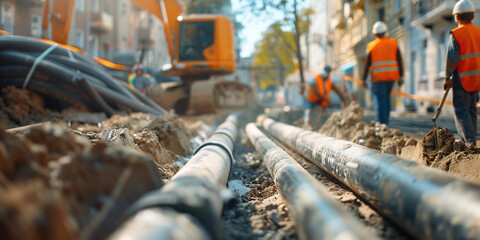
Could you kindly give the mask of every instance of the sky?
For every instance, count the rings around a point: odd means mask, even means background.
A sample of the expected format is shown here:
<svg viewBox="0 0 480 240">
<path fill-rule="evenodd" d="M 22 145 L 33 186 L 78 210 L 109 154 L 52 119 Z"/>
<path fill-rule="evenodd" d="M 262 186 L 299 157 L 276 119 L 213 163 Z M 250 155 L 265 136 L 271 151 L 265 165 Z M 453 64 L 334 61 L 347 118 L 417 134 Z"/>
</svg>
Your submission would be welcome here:
<svg viewBox="0 0 480 240">
<path fill-rule="evenodd" d="M 281 19 L 282 15 L 280 14 L 273 14 L 276 15 L 271 17 L 265 16 L 254 16 L 247 11 L 240 0 L 232 0 L 232 4 L 233 12 L 237 13 L 237 20 L 243 24 L 244 26 L 243 30 L 240 32 L 241 44 L 241 50 L 240 55 L 242 58 L 251 56 L 255 49 L 255 45 L 262 37 L 262 33 L 276 20 Z M 308 7 L 310 1 L 309 0 L 302 2 L 303 7 Z"/>
<path fill-rule="evenodd" d="M 244 25 L 244 29 L 240 32 L 240 36 L 242 40 L 241 43 L 241 50 L 240 55 L 242 58 L 250 56 L 254 51 L 255 43 L 261 39 L 262 34 L 268 27 L 273 21 L 264 20 L 260 21 L 249 14 L 242 11 L 242 5 L 239 0 L 232 0 L 232 7 L 234 12 L 239 13 L 236 19 Z"/>
</svg>

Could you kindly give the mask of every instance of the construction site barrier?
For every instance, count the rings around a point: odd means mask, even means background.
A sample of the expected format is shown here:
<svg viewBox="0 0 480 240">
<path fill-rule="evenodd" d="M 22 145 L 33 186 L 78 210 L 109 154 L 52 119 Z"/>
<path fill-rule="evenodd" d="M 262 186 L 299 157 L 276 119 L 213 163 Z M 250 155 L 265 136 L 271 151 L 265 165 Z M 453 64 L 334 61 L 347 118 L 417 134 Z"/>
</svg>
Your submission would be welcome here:
<svg viewBox="0 0 480 240">
<path fill-rule="evenodd" d="M 224 191 L 227 183 L 233 160 L 232 152 L 237 134 L 237 128 L 238 116 L 230 115 L 204 144 L 200 146 L 196 153 L 187 163 L 162 189 L 148 194 L 132 206 L 127 213 L 127 220 L 109 239 L 223 239 L 223 232 L 220 217 L 223 206 L 222 191 Z"/>
<path fill-rule="evenodd" d="M 365 226 L 345 209 L 336 201 L 330 197 L 328 191 L 312 176 L 304 169 L 287 153 L 268 138 L 252 123 L 246 125 L 246 131 L 250 140 L 254 145 L 256 149 L 263 157 L 263 161 L 274 181 L 288 205 L 296 222 L 297 233 L 298 239 L 373 239 L 379 239 L 372 233 L 367 231 Z"/>
<path fill-rule="evenodd" d="M 342 182 L 367 201 L 377 210 L 413 236 L 419 239 L 480 239 L 480 186 L 470 184 L 439 170 L 429 168 L 418 163 L 405 160 L 390 154 L 383 154 L 378 151 L 346 141 L 333 138 L 317 133 L 305 130 L 289 125 L 277 122 L 271 119 L 259 118 L 258 122 L 265 128 L 267 132 L 294 149 L 318 166 Z"/>
<path fill-rule="evenodd" d="M 440 103 L 440 99 L 436 99 L 419 96 L 420 95 L 409 94 L 405 92 L 393 89 L 391 93 L 393 95 L 399 96 L 410 99 L 420 101 L 431 103 L 437 105 Z M 343 79 L 357 84 L 363 85 L 363 81 L 362 80 L 358 78 L 354 78 L 347 75 L 343 75 Z M 453 106 L 453 102 L 451 101 L 445 101 L 445 105 Z M 478 103 L 476 107 L 480 107 L 480 103 Z"/>
</svg>

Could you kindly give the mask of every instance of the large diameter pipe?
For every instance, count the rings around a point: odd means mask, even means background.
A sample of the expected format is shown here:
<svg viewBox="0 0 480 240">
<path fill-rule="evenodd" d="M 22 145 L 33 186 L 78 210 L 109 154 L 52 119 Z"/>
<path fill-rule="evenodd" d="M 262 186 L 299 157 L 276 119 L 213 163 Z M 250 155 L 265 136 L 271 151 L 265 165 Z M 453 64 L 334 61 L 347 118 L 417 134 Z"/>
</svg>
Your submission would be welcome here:
<svg viewBox="0 0 480 240">
<path fill-rule="evenodd" d="M 345 209 L 335 200 L 330 197 L 328 191 L 312 176 L 304 169 L 287 153 L 268 138 L 251 122 L 246 128 L 247 134 L 250 140 L 254 145 L 257 151 L 263 156 L 264 162 L 276 185 L 284 198 L 288 203 L 296 222 L 297 234 L 299 239 L 375 239 L 379 239 L 373 233 L 367 232 L 365 226 Z"/>
<path fill-rule="evenodd" d="M 271 134 L 299 152 L 311 161 L 341 181 L 371 203 L 373 207 L 395 222 L 413 236 L 419 239 L 480 239 L 480 186 L 470 184 L 438 170 L 432 169 L 414 162 L 410 162 L 390 154 L 383 154 L 377 151 L 346 141 L 340 140 L 285 124 L 277 122 L 271 119 L 258 120 L 263 122 L 263 127 Z"/>
<path fill-rule="evenodd" d="M 223 235 L 220 218 L 223 206 L 222 193 L 225 189 L 232 164 L 233 158 L 232 152 L 237 134 L 237 116 L 231 114 L 226 120 L 198 150 L 182 169 L 159 191 L 153 192 L 139 200 L 128 212 L 129 218 L 110 239 L 222 239 Z M 174 233 L 178 231 L 187 232 L 188 238 L 183 238 Z M 174 227 L 170 227 L 171 222 L 180 222 Z M 207 237 L 203 234 L 195 235 L 195 233 L 208 233 Z M 140 227 L 149 225 L 148 230 Z M 182 224 L 181 217 L 188 224 Z M 167 211 L 171 212 L 167 215 L 163 214 Z M 162 218 L 154 216 L 161 214 Z M 178 213 L 171 213 L 172 209 Z"/>
</svg>

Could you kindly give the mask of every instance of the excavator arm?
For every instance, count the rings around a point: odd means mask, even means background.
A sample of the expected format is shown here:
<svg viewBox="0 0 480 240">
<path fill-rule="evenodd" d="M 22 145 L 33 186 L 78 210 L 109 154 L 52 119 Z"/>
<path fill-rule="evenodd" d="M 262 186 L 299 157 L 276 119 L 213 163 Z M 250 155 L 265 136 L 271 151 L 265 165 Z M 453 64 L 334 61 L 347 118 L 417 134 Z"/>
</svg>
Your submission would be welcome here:
<svg viewBox="0 0 480 240">
<path fill-rule="evenodd" d="M 53 40 L 59 43 L 67 45 L 68 41 L 75 3 L 75 0 L 46 0 L 44 9 L 43 20 L 42 24 L 43 32 L 48 34 L 48 39 Z"/>
<path fill-rule="evenodd" d="M 59 43 L 67 45 L 75 6 L 75 0 L 47 0 L 45 3 L 42 26 L 44 32 L 48 33 L 48 39 L 52 40 Z M 154 15 L 163 22 L 170 57 L 174 55 L 173 45 L 175 33 L 174 29 L 178 17 L 184 14 L 183 6 L 176 0 L 130 0 L 139 7 L 149 12 Z"/>
</svg>

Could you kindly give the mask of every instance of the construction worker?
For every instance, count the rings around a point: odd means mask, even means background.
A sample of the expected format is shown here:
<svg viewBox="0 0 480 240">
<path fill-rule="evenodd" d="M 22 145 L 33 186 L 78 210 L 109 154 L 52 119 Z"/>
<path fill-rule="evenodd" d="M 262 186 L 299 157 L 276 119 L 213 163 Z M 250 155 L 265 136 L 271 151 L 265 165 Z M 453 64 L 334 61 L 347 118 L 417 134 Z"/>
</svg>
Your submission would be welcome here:
<svg viewBox="0 0 480 240">
<path fill-rule="evenodd" d="M 366 89 L 367 85 L 366 81 L 369 72 L 372 83 L 372 88 L 371 90 L 377 102 L 376 113 L 377 117 L 377 121 L 383 124 L 388 124 L 391 107 L 390 95 L 395 81 L 397 81 L 400 88 L 403 83 L 403 62 L 397 41 L 386 37 L 387 27 L 385 23 L 379 21 L 374 24 L 372 31 L 376 39 L 367 45 L 367 50 L 368 54 L 365 65 L 363 77 L 363 85 Z"/>
<path fill-rule="evenodd" d="M 342 103 L 346 105 L 347 101 L 345 96 L 341 90 L 330 81 L 330 75 L 332 68 L 327 65 L 321 74 L 316 74 L 314 78 L 309 81 L 308 87 L 305 91 L 305 95 L 304 126 L 306 128 L 311 128 L 311 125 L 309 124 L 310 116 L 312 109 L 320 108 L 320 112 L 322 113 L 326 108 L 332 104 L 329 96 L 332 90 L 338 94 L 341 99 Z M 320 115 L 316 124 L 320 124 L 321 119 L 322 115 Z"/>
<path fill-rule="evenodd" d="M 443 85 L 444 89 L 453 88 L 453 103 L 455 112 L 454 116 L 457 130 L 464 142 L 471 145 L 476 145 L 476 137 L 477 115 L 476 104 L 478 101 L 478 92 L 480 89 L 480 29 L 471 23 L 474 18 L 475 8 L 472 2 L 468 0 L 461 0 L 455 4 L 453 11 L 458 27 L 451 31 L 446 60 L 446 77 Z"/>
<path fill-rule="evenodd" d="M 150 74 L 144 74 L 144 69 L 142 64 L 138 63 L 134 65 L 133 69 L 133 73 L 128 76 L 128 82 L 130 87 L 138 90 L 145 94 L 147 93 L 147 88 L 150 86 L 151 82 L 151 78 Z"/>
</svg>

